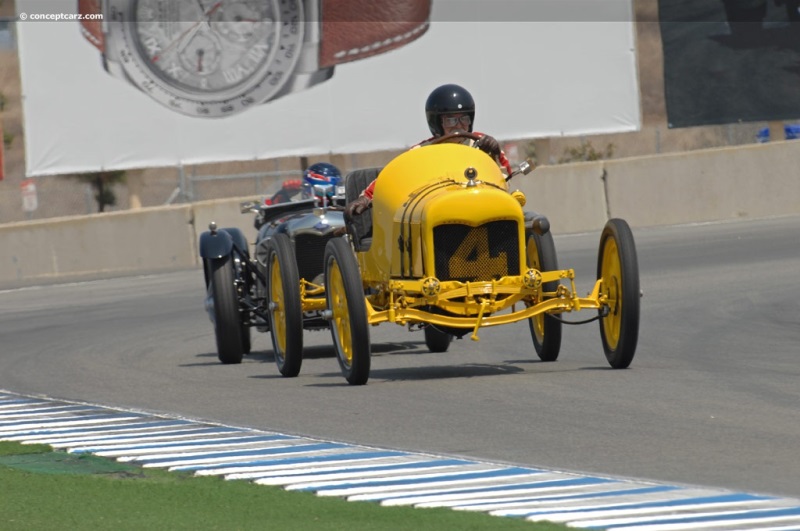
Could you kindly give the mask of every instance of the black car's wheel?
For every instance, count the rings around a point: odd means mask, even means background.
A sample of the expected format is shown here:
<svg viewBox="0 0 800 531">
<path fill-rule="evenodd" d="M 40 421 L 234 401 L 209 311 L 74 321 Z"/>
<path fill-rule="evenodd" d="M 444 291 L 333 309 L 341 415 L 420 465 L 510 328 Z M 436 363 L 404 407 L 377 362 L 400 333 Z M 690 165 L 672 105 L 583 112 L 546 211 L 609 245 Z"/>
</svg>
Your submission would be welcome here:
<svg viewBox="0 0 800 531">
<path fill-rule="evenodd" d="M 546 312 L 533 317 L 528 320 L 529 327 L 534 346 L 538 356 L 543 361 L 556 361 L 560 352 L 562 333 L 562 323 Z M 526 247 L 528 266 L 543 272 L 558 270 L 556 250 L 551 232 L 540 235 L 534 231 L 528 231 Z M 557 289 L 558 282 L 550 282 L 543 285 L 544 291 L 552 292 Z"/>
<path fill-rule="evenodd" d="M 225 364 L 234 364 L 241 363 L 244 351 L 242 342 L 243 336 L 238 297 L 235 281 L 235 275 L 233 261 L 229 255 L 218 259 L 210 260 L 211 277 L 210 288 L 213 300 L 215 333 L 219 360 Z"/>
<path fill-rule="evenodd" d="M 303 335 L 302 308 L 300 298 L 300 286 L 298 269 L 294 251 L 289 237 L 284 234 L 277 234 L 268 241 L 267 268 L 267 283 L 266 290 L 269 310 L 271 334 L 276 364 L 281 374 L 287 377 L 294 377 L 298 375 L 302 365 Z"/>
<path fill-rule="evenodd" d="M 601 236 L 598 257 L 597 278 L 601 280 L 600 295 L 606 298 L 607 308 L 601 309 L 600 330 L 605 354 L 611 367 L 616 369 L 627 368 L 632 361 L 637 346 L 640 314 L 640 291 L 638 263 L 633 235 L 626 221 L 619 219 L 612 219 L 607 222 Z"/>
<path fill-rule="evenodd" d="M 448 350 L 453 338 L 452 335 L 437 328 L 433 325 L 429 325 L 424 328 L 425 343 L 430 352 L 437 353 L 445 352 Z"/>
<path fill-rule="evenodd" d="M 340 367 L 345 378 L 352 385 L 364 385 L 369 377 L 371 359 L 369 331 L 364 293 L 358 266 L 349 243 L 344 238 L 333 238 L 327 243 L 324 257 L 327 306 L 331 313 L 331 321 L 330 325 L 333 341 Z"/>
</svg>

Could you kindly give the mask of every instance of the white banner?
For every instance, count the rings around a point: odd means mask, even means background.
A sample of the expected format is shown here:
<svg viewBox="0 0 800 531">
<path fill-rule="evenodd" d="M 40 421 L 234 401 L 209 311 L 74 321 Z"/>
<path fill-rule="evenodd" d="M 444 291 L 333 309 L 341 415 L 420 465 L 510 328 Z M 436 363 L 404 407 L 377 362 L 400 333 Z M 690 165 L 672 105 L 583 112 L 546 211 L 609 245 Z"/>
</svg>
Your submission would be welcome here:
<svg viewBox="0 0 800 531">
<path fill-rule="evenodd" d="M 317 50 L 291 32 L 305 32 L 305 41 L 321 33 L 317 22 L 300 23 L 300 28 L 271 20 L 287 4 L 296 5 L 300 0 L 225 2 L 209 0 L 96 0 L 102 20 L 65 20 L 78 13 L 75 0 L 17 0 L 18 32 L 25 124 L 27 176 L 333 153 L 351 153 L 408 147 L 429 136 L 423 107 L 430 90 L 443 83 L 457 83 L 469 89 L 476 101 L 475 129 L 496 136 L 499 140 L 634 131 L 641 126 L 634 37 L 630 0 L 604 0 L 590 5 L 615 5 L 622 15 L 601 21 L 566 16 L 524 20 L 473 20 L 467 11 L 456 17 L 447 14 L 459 0 L 433 2 L 429 19 L 408 30 L 401 41 L 386 52 L 351 50 L 368 56 L 325 69 L 312 70 L 263 102 L 264 85 L 290 75 L 292 66 L 317 63 Z M 215 103 L 200 101 L 213 90 L 213 70 L 223 84 L 242 86 L 242 77 L 265 76 L 251 98 L 230 97 L 230 110 L 217 98 Z M 302 49 L 296 64 L 290 59 L 280 75 L 265 62 L 282 52 L 252 45 L 260 30 Z M 199 104 L 168 94 L 170 81 L 182 82 L 177 91 L 200 93 Z M 173 20 L 159 12 L 165 5 L 180 12 Z M 176 8 L 190 4 L 200 22 L 186 21 L 193 13 Z M 231 49 L 240 50 L 239 62 L 231 66 Z M 134 54 L 140 54 L 149 62 L 137 63 Z M 96 2 L 80 0 L 81 9 Z M 531 0 L 516 7 L 537 5 Z M 304 0 L 306 11 L 314 0 Z M 500 5 L 487 0 L 479 5 Z"/>
</svg>

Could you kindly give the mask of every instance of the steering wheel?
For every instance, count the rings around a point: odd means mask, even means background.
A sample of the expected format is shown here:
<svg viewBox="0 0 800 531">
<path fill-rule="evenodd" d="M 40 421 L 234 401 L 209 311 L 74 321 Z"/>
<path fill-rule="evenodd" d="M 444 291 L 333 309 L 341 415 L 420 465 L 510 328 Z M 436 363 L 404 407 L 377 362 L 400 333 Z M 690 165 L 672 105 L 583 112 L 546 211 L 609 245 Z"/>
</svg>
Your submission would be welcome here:
<svg viewBox="0 0 800 531">
<path fill-rule="evenodd" d="M 446 142 L 453 139 L 460 138 L 464 138 L 476 141 L 483 136 L 473 132 L 452 132 L 454 133 L 447 134 L 430 141 L 429 145 L 434 145 Z"/>
</svg>

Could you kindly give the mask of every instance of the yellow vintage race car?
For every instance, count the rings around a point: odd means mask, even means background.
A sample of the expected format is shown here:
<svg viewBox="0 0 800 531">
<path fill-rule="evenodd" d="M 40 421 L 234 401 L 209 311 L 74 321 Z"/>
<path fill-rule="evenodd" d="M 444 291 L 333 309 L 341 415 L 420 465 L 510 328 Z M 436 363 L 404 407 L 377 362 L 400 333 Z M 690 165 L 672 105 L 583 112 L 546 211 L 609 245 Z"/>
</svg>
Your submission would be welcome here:
<svg viewBox="0 0 800 531">
<path fill-rule="evenodd" d="M 371 361 L 370 326 L 386 322 L 425 330 L 426 345 L 432 352 L 446 352 L 452 338 L 467 335 L 477 342 L 481 328 L 528 321 L 535 350 L 542 361 L 556 361 L 560 351 L 562 313 L 593 310 L 592 320 L 598 320 L 605 354 L 612 368 L 627 368 L 633 359 L 638 338 L 640 303 L 639 275 L 634 240 L 628 224 L 622 219 L 609 219 L 600 237 L 596 284 L 584 298 L 576 294 L 573 269 L 558 269 L 555 248 L 546 217 L 525 211 L 525 194 L 510 189 L 507 181 L 531 167 L 524 164 L 510 176 L 505 176 L 489 156 L 469 145 L 455 144 L 450 134 L 434 144 L 409 150 L 392 160 L 385 168 L 354 171 L 345 180 L 345 192 L 349 202 L 377 176 L 371 209 L 347 222 L 348 237 L 330 239 L 325 248 L 324 263 L 327 309 L 333 341 L 343 375 L 350 384 L 361 385 L 368 381 Z M 460 134 L 476 140 L 471 133 Z"/>
</svg>

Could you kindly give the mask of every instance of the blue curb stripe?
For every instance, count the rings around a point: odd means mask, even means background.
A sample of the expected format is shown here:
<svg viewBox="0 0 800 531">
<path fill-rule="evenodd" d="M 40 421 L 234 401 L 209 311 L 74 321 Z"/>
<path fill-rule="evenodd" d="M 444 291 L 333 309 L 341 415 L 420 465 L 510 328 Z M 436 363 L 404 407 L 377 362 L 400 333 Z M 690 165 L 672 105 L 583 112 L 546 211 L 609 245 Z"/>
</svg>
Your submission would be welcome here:
<svg viewBox="0 0 800 531">
<path fill-rule="evenodd" d="M 81 417 L 73 417 L 61 419 L 55 419 L 36 421 L 38 420 L 30 420 L 23 422 L 16 422 L 0 423 L 0 433 L 5 432 L 18 431 L 33 428 L 39 428 L 49 426 L 62 426 L 93 423 L 100 421 L 110 422 L 123 421 L 127 421 L 144 418 L 140 416 L 128 416 L 104 414 L 102 415 L 97 415 Z"/>
<path fill-rule="evenodd" d="M 540 473 L 534 470 L 514 467 L 506 469 L 495 469 L 483 472 L 471 472 L 459 474 L 450 474 L 436 475 L 432 477 L 396 480 L 368 480 L 360 482 L 355 481 L 333 485 L 313 486 L 299 487 L 292 490 L 304 490 L 320 492 L 328 490 L 343 490 L 354 487 L 361 488 L 366 488 L 384 486 L 384 487 L 454 481 L 463 481 L 475 479 L 484 479 L 497 478 L 527 474 Z"/>
<path fill-rule="evenodd" d="M 34 416 L 70 414 L 87 411 L 97 411 L 97 409 L 83 406 L 59 406 L 53 407 L 43 405 L 43 408 L 19 410 L 18 409 L 10 410 L 0 410 L 0 420 L 18 417 L 29 417 Z"/>
<path fill-rule="evenodd" d="M 16 399 L 8 398 L 10 399 L 2 398 L 0 401 L 0 406 L 11 405 L 16 405 L 39 404 L 46 404 L 51 403 L 43 400 L 23 399 Z"/>
<path fill-rule="evenodd" d="M 476 501 L 472 499 L 456 500 L 453 501 L 453 507 L 460 508 L 471 508 L 480 509 L 481 506 L 495 506 L 499 504 L 506 504 L 511 505 L 514 503 L 518 504 L 541 501 L 569 501 L 609 497 L 619 497 L 635 495 L 662 493 L 676 490 L 680 487 L 668 486 L 654 486 L 629 489 L 589 492 L 579 494 L 563 495 L 556 495 L 525 497 L 515 498 L 513 502 L 502 501 L 503 497 L 495 500 L 487 499 L 480 501 Z M 491 488 L 484 492 L 496 492 L 501 489 Z"/>
<path fill-rule="evenodd" d="M 649 526 L 692 523 L 718 522 L 722 525 L 725 522 L 736 521 L 741 521 L 745 523 L 748 520 L 779 517 L 784 516 L 795 516 L 800 515 L 800 507 L 792 507 L 783 509 L 766 509 L 746 511 L 724 512 L 718 514 L 701 516 L 690 514 L 678 517 L 662 519 L 642 519 L 634 523 L 624 524 L 612 524 L 612 529 L 623 529 L 627 527 L 642 526 Z M 608 527 L 607 526 L 590 525 L 586 528 L 596 529 Z"/>
<path fill-rule="evenodd" d="M 184 471 L 193 470 L 198 471 L 218 469 L 222 466 L 227 468 L 281 465 L 307 464 L 322 463 L 333 461 L 340 461 L 346 459 L 354 460 L 359 459 L 367 460 L 386 457 L 400 457 L 410 455 L 404 452 L 388 451 L 373 451 L 369 452 L 339 453 L 305 457 L 293 457 L 273 459 L 257 459 L 245 462 L 207 465 L 195 465 L 174 467 L 173 470 L 180 471 Z"/>
<path fill-rule="evenodd" d="M 143 450 L 155 450 L 162 449 L 166 450 L 177 447 L 189 447 L 201 450 L 204 446 L 219 445 L 227 443 L 249 444 L 263 442 L 272 442 L 296 439 L 288 436 L 276 435 L 264 435 L 260 436 L 255 435 L 240 435 L 236 437 L 222 437 L 215 439 L 206 439 L 199 441 L 186 440 L 184 441 L 154 442 L 145 444 L 122 446 L 124 445 L 106 444 L 101 446 L 89 447 L 83 447 L 71 450 L 72 453 L 96 453 L 100 454 L 107 451 L 120 452 Z"/>
<path fill-rule="evenodd" d="M 358 472 L 375 471 L 391 471 L 401 469 L 413 469 L 452 466 L 472 464 L 458 459 L 440 459 L 440 460 L 414 461 L 393 464 L 359 467 Z M 309 473 L 296 475 L 297 479 L 302 479 L 303 475 L 311 475 L 316 476 L 341 472 L 341 468 L 337 467 L 335 470 L 325 471 L 317 471 Z M 286 470 L 282 469 L 269 476 L 264 477 L 277 477 L 286 474 Z"/>
<path fill-rule="evenodd" d="M 165 420 L 163 421 L 145 421 L 111 426 L 105 425 L 94 427 L 72 427 L 49 429 L 34 429 L 27 431 L 17 431 L 13 432 L 14 436 L 19 437 L 30 437 L 47 435 L 51 435 L 57 437 L 62 435 L 66 436 L 78 434 L 92 434 L 96 433 L 101 434 L 120 431 L 131 430 L 141 430 L 151 428 L 155 428 L 175 426 L 197 426 L 195 424 L 184 421 L 179 421 Z M 9 435 L 0 431 L 0 436 Z"/>
<path fill-rule="evenodd" d="M 262 481 L 280 481 L 284 480 L 298 482 L 309 483 L 309 480 L 301 480 L 297 478 L 312 478 L 316 475 L 330 471 L 335 474 L 348 474 L 372 467 L 394 465 L 408 465 L 425 460 L 413 456 L 401 457 L 387 457 L 367 459 L 347 459 L 345 454 L 339 460 L 320 463 L 293 465 L 285 465 L 279 464 L 268 466 L 247 467 L 239 469 L 227 468 L 223 465 L 215 470 L 199 471 L 196 475 L 222 475 L 227 479 L 246 479 Z"/>
<path fill-rule="evenodd" d="M 297 445 L 270 449 L 252 450 L 241 450 L 237 451 L 205 453 L 201 455 L 194 455 L 182 457 L 169 457 L 146 459 L 135 459 L 137 462 L 151 465 L 159 463 L 178 463 L 182 461 L 192 461 L 200 459 L 208 460 L 213 459 L 233 457 L 243 457 L 263 455 L 288 454 L 340 448 L 346 448 L 347 446 L 343 444 L 329 443 L 321 443 L 317 444 L 311 444 Z"/>
<path fill-rule="evenodd" d="M 46 441 L 52 441 L 51 444 L 57 447 L 73 447 L 77 448 L 91 444 L 103 445 L 112 441 L 122 444 L 131 444 L 138 441 L 144 443 L 148 441 L 160 441 L 165 442 L 169 441 L 190 440 L 195 437 L 226 436 L 231 434 L 230 430 L 214 428 L 205 428 L 198 426 L 178 426 L 179 429 L 164 429 L 160 427 L 153 428 L 149 427 L 124 430 L 125 434 L 115 434 L 99 435 L 93 432 L 80 436 L 63 437 L 42 439 Z"/>
<path fill-rule="evenodd" d="M 554 487 L 573 486 L 589 486 L 617 482 L 614 480 L 604 478 L 588 477 L 573 477 L 573 478 L 545 481 L 516 483 L 504 485 L 497 485 L 489 486 L 483 485 L 472 487 L 452 487 L 449 489 L 436 489 L 436 495 L 444 495 L 469 494 L 483 491 L 500 493 L 505 492 L 512 492 L 521 490 L 542 489 L 549 489 Z M 410 497 L 425 496 L 420 492 L 402 492 L 388 492 L 384 494 L 374 494 L 370 495 L 370 500 L 378 501 L 388 499 L 400 499 Z"/>
<path fill-rule="evenodd" d="M 590 509 L 593 513 L 595 512 L 625 510 L 644 508 L 662 507 L 666 508 L 673 507 L 678 507 L 683 505 L 706 504 L 712 504 L 722 502 L 753 501 L 773 499 L 769 497 L 735 493 L 726 495 L 714 496 L 683 498 L 650 502 L 623 504 L 611 504 L 601 506 Z M 588 509 L 552 509 L 546 510 L 533 511 L 518 516 L 526 517 L 551 514 L 556 513 L 560 514 L 579 513 L 587 511 Z"/>
<path fill-rule="evenodd" d="M 287 478 L 291 477 L 294 482 L 308 482 L 307 477 L 312 477 L 317 478 L 321 476 L 346 473 L 351 471 L 356 473 L 386 471 L 386 472 L 410 470 L 411 471 L 421 469 L 435 471 L 442 468 L 471 464 L 463 461 L 454 459 L 453 460 L 443 459 L 442 460 L 412 461 L 388 464 L 377 464 L 373 466 L 366 466 L 360 465 L 356 468 L 351 464 L 347 466 L 335 467 L 331 469 L 308 471 L 302 469 L 290 470 L 283 468 L 277 470 L 264 472 L 262 476 L 252 479 Z M 318 481 L 325 481 L 323 478 Z"/>
</svg>

